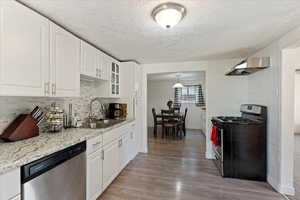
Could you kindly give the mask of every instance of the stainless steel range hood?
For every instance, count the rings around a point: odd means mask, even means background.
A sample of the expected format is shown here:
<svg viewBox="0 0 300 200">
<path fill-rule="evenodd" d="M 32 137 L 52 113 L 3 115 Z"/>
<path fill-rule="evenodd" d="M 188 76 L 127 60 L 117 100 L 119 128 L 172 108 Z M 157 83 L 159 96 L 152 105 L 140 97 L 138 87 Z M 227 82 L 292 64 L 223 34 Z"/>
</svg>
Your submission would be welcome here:
<svg viewBox="0 0 300 200">
<path fill-rule="evenodd" d="M 227 73 L 225 74 L 228 76 L 243 76 L 251 74 L 266 68 L 270 67 L 271 63 L 270 62 L 270 57 L 253 57 L 251 58 L 246 59 L 248 60 L 244 60 L 235 66 Z"/>
</svg>

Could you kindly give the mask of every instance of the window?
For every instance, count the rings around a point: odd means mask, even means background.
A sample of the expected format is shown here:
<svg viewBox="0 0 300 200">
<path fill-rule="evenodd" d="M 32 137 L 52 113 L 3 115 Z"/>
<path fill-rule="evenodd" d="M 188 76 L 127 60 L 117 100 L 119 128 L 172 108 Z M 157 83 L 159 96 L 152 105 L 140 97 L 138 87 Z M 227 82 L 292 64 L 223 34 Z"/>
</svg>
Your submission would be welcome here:
<svg viewBox="0 0 300 200">
<path fill-rule="evenodd" d="M 202 90 L 202 86 L 200 85 L 187 85 L 183 87 L 185 88 L 175 88 L 175 105 L 179 105 L 183 103 L 190 103 L 197 104 L 195 105 L 201 107 L 205 106 L 205 103 Z"/>
</svg>

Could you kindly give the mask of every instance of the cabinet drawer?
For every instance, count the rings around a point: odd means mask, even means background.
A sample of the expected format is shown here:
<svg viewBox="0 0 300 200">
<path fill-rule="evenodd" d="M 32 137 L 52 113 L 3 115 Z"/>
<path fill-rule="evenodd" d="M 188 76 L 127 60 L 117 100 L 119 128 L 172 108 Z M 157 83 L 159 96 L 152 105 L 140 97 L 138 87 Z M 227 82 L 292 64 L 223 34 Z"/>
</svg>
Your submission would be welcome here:
<svg viewBox="0 0 300 200">
<path fill-rule="evenodd" d="M 102 137 L 103 136 L 98 136 L 93 138 L 92 138 L 87 141 L 87 148 L 86 152 L 88 155 L 96 151 L 101 148 L 103 144 Z"/>
<path fill-rule="evenodd" d="M 129 126 L 130 125 L 126 124 L 122 126 L 107 132 L 103 134 L 103 144 L 105 145 L 111 143 L 113 141 L 118 139 L 122 136 L 128 132 Z"/>
</svg>

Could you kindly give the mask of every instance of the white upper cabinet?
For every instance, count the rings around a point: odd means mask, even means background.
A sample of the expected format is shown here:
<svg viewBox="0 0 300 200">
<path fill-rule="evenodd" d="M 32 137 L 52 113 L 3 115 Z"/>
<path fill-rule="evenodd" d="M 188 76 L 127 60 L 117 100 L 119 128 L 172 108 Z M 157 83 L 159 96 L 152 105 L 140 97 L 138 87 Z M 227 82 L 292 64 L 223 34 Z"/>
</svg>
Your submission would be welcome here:
<svg viewBox="0 0 300 200">
<path fill-rule="evenodd" d="M 49 21 L 43 17 L 15 1 L 6 1 L 0 3 L 0 86 L 0 95 L 23 96 L 44 96 L 45 92 L 45 79 L 46 71 L 49 67 Z"/>
<path fill-rule="evenodd" d="M 108 80 L 108 75 L 107 64 L 106 64 L 104 59 L 106 55 L 102 52 L 89 44 L 83 41 L 81 41 L 81 74 L 85 76 L 97 79 L 104 80 Z"/>
<path fill-rule="evenodd" d="M 98 58 L 99 73 L 100 79 L 108 81 L 109 79 L 109 62 L 108 62 L 109 60 L 107 55 L 100 51 L 97 52 Z"/>
<path fill-rule="evenodd" d="M 95 78 L 98 78 L 99 74 L 99 68 L 98 66 L 99 60 L 97 52 L 97 49 L 87 43 L 83 41 L 81 41 L 81 74 L 84 75 Z"/>
<path fill-rule="evenodd" d="M 111 57 L 108 56 L 104 54 L 103 62 L 104 62 L 103 66 L 105 71 L 104 76 L 107 77 L 107 81 L 101 84 L 98 89 L 99 93 L 99 96 L 106 98 L 120 98 L 121 96 L 121 86 L 120 82 L 121 78 L 121 63 Z"/>
<path fill-rule="evenodd" d="M 51 28 L 50 41 L 50 82 L 51 88 L 50 90 L 51 96 L 64 97 L 80 96 L 80 40 L 70 33 L 61 28 L 55 24 L 51 23 L 50 30 Z"/>
</svg>

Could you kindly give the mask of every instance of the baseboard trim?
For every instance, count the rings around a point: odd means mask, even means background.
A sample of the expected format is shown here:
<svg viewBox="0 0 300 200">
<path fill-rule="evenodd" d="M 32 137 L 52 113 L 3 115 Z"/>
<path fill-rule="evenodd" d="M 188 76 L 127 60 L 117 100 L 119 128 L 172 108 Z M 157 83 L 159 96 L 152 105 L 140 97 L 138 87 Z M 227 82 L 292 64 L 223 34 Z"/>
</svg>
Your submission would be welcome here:
<svg viewBox="0 0 300 200">
<path fill-rule="evenodd" d="M 267 180 L 268 183 L 278 192 L 285 195 L 291 195 L 291 196 L 295 195 L 295 188 L 292 186 L 290 186 L 282 185 L 271 176 L 269 176 Z"/>
</svg>

